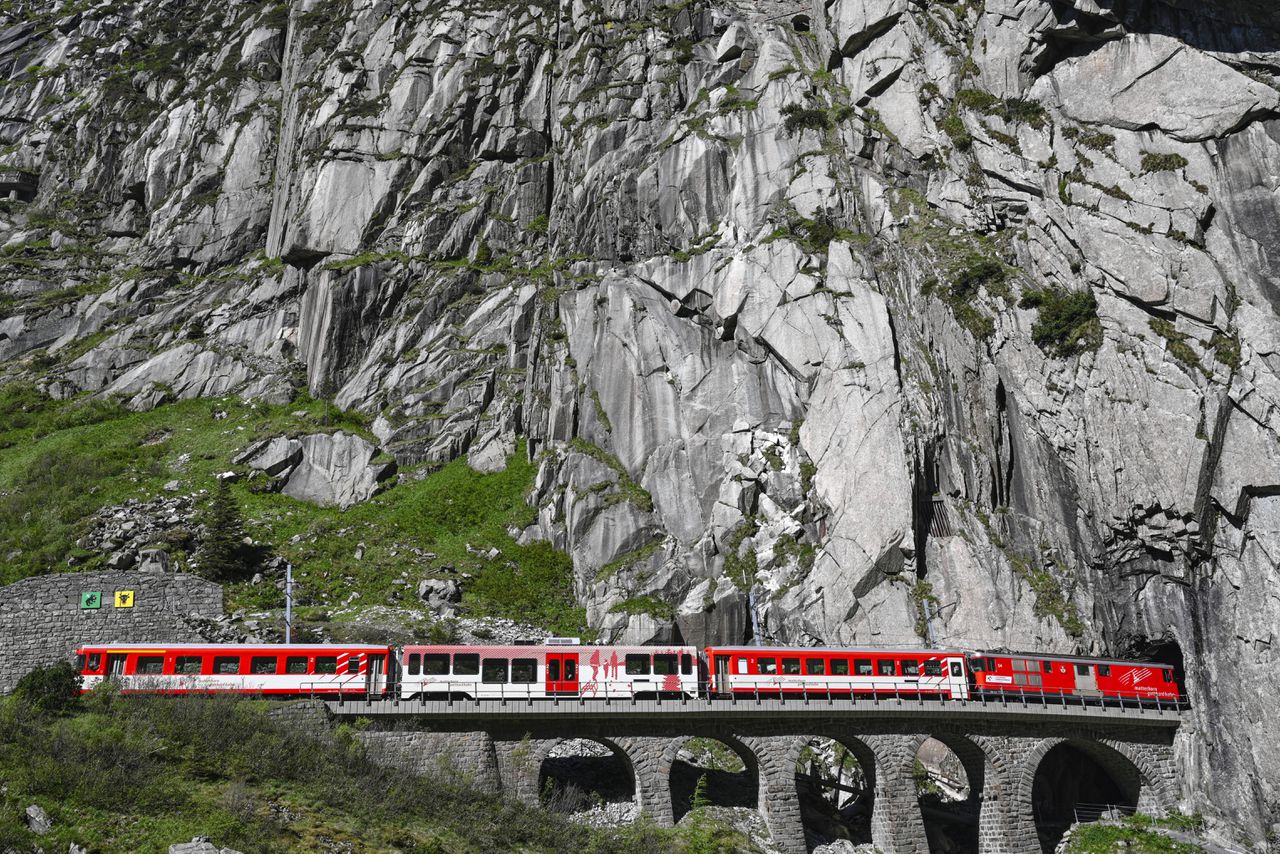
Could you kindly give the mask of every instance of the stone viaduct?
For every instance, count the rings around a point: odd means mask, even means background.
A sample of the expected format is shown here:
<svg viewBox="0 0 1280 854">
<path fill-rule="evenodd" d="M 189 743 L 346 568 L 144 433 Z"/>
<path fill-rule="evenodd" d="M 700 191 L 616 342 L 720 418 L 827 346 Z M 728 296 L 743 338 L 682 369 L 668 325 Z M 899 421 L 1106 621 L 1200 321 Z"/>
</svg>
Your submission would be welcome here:
<svg viewBox="0 0 1280 854">
<path fill-rule="evenodd" d="M 372 717 L 376 727 L 361 736 L 374 759 L 413 773 L 435 773 L 446 767 L 467 774 L 475 784 L 501 789 L 529 802 L 538 799 L 543 761 L 565 739 L 591 739 L 612 750 L 630 773 L 638 806 L 660 824 L 671 825 L 681 814 L 672 794 L 672 771 L 681 747 L 692 737 L 714 738 L 736 752 L 756 782 L 757 804 L 777 847 L 801 854 L 808 849 L 798 793 L 796 766 L 806 745 L 818 737 L 842 745 L 858 760 L 871 796 L 871 842 L 886 854 L 928 854 L 929 848 L 914 775 L 917 750 L 930 736 L 948 745 L 963 765 L 969 785 L 969 810 L 977 815 L 976 845 L 979 852 L 1041 852 L 1033 805 L 1033 785 L 1042 761 L 1051 750 L 1064 744 L 1105 772 L 1127 803 L 1153 815 L 1170 811 L 1180 798 L 1171 743 L 1180 718 L 1176 710 L 1098 708 L 1041 704 L 903 700 L 854 700 L 846 699 L 731 701 L 715 700 L 613 702 L 575 700 L 554 705 L 509 701 L 329 703 L 333 715 Z"/>
</svg>

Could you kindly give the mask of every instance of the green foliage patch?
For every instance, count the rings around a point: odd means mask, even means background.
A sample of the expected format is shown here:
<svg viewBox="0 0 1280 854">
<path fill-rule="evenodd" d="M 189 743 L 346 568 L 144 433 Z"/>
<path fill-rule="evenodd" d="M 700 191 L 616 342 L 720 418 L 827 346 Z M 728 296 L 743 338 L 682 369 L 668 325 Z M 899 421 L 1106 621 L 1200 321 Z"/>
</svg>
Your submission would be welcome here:
<svg viewBox="0 0 1280 854">
<path fill-rule="evenodd" d="M 1067 358 L 1084 352 L 1096 350 L 1102 344 L 1102 328 L 1098 316 L 1096 299 L 1090 291 L 1073 292 L 1052 288 L 1026 291 L 1019 303 L 1021 308 L 1036 308 L 1039 315 L 1032 328 L 1032 337 L 1035 344 L 1048 354 L 1061 358 Z"/>
</svg>

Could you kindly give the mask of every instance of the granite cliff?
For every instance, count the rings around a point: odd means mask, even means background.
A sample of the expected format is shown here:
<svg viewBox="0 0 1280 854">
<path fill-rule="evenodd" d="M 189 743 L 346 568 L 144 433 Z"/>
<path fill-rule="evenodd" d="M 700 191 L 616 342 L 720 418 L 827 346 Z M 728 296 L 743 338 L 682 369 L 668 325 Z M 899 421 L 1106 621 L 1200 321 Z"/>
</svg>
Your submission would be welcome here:
<svg viewBox="0 0 1280 854">
<path fill-rule="evenodd" d="M 1178 738 L 1187 805 L 1261 846 L 1280 820 L 1274 709 L 1280 588 L 1280 17 L 1268 2 L 1167 0 L 900 0 L 491 3 L 480 0 L 242 0 L 209 5 L 171 0 L 5 0 L 0 62 L 0 346 L 6 377 L 36 379 L 51 396 L 116 395 L 137 411 L 192 397 L 228 395 L 286 403 L 302 390 L 371 416 L 375 437 L 402 469 L 467 456 L 477 469 L 500 467 L 521 438 L 538 461 L 537 522 L 520 536 L 550 541 L 573 556 L 576 594 L 605 638 L 735 640 L 751 629 L 780 642 L 965 644 L 1151 656 L 1183 666 L 1194 712 Z"/>
</svg>

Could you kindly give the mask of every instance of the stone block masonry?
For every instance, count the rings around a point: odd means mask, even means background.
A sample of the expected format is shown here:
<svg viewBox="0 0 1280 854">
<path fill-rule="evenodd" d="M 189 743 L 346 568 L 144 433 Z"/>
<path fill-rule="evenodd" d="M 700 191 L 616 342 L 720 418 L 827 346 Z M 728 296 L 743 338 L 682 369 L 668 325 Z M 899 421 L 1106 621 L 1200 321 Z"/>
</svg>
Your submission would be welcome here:
<svg viewBox="0 0 1280 854">
<path fill-rule="evenodd" d="M 198 642 L 204 639 L 188 622 L 187 617 L 214 618 L 223 612 L 222 586 L 193 575 L 110 571 L 106 572 L 63 573 L 34 577 L 0 588 L 0 657 L 0 693 L 10 692 L 22 676 L 38 665 L 52 663 L 70 656 L 76 647 L 85 643 L 162 641 L 173 642 Z M 98 607 L 84 607 L 84 594 L 99 593 Z M 131 592 L 127 607 L 116 607 L 117 592 Z"/>
</svg>

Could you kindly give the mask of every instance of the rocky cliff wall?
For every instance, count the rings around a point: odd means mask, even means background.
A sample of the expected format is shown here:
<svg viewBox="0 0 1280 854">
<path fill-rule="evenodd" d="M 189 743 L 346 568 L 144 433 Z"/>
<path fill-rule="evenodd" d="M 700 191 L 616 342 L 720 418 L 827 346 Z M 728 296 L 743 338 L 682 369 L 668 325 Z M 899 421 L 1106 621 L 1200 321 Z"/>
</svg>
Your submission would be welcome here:
<svg viewBox="0 0 1280 854">
<path fill-rule="evenodd" d="M 163 641 L 175 642 L 204 640 L 187 618 L 215 618 L 222 614 L 222 587 L 190 574 L 166 575 L 136 572 L 87 572 L 56 574 L 25 579 L 0 589 L 0 646 L 5 652 L 0 658 L 0 692 L 7 692 L 32 668 L 68 659 L 79 644 L 95 643 Z M 128 593 L 125 606 L 117 607 L 116 593 Z M 85 594 L 97 594 L 94 602 L 84 602 Z"/>
<path fill-rule="evenodd" d="M 57 394 L 115 394 L 144 409 L 174 398 L 229 393 L 285 400 L 301 386 L 374 416 L 378 438 L 403 467 L 463 455 L 491 466 L 523 435 L 540 463 L 534 529 L 574 555 L 577 593 L 605 637 L 642 641 L 685 626 L 720 640 L 740 640 L 749 590 L 768 639 L 790 642 L 942 643 L 1150 655 L 1182 665 L 1195 711 L 1179 745 L 1187 807 L 1217 817 L 1259 844 L 1280 813 L 1270 696 L 1276 694 L 1275 627 L 1280 616 L 1280 469 L 1276 234 L 1280 234 L 1280 21 L 1270 3 L 1064 0 L 603 3 L 325 1 L 103 3 L 22 4 L 0 39 L 0 159 L 8 166 L 0 356 Z"/>
</svg>

